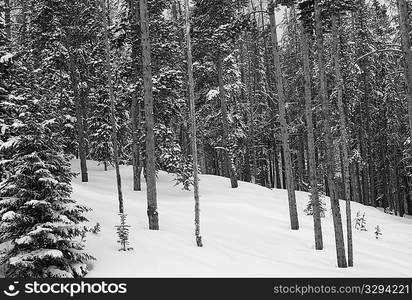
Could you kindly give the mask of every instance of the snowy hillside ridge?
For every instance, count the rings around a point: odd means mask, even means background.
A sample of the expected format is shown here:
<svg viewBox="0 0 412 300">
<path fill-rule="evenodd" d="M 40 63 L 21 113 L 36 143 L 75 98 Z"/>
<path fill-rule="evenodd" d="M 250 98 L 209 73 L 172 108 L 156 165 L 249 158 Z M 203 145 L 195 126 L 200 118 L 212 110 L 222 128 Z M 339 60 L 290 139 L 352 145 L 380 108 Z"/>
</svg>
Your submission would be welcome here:
<svg viewBox="0 0 412 300">
<path fill-rule="evenodd" d="M 104 171 L 102 165 L 89 161 L 89 183 L 82 183 L 78 176 L 73 182 L 73 199 L 93 209 L 86 214 L 90 226 L 100 223 L 101 232 L 95 234 L 89 233 L 86 237 L 86 250 L 97 259 L 90 263 L 88 277 L 408 277 L 412 276 L 412 264 L 410 257 L 412 246 L 412 220 L 386 214 L 375 208 L 352 202 L 352 214 L 354 219 L 358 211 L 366 216 L 366 231 L 354 230 L 354 268 L 337 268 L 332 219 L 328 197 L 326 216 L 321 220 L 325 247 L 321 252 L 314 249 L 312 216 L 307 216 L 304 212 L 308 199 L 308 193 L 296 192 L 300 226 L 298 231 L 290 231 L 287 195 L 286 190 L 271 190 L 251 183 L 239 182 L 239 189 L 231 189 L 227 178 L 208 175 L 200 175 L 201 232 L 204 242 L 204 248 L 197 248 L 194 236 L 194 203 L 192 191 L 186 191 L 175 185 L 173 174 L 159 172 L 157 186 L 160 223 L 160 231 L 148 231 L 145 183 L 141 192 L 132 191 L 132 166 L 124 166 L 120 169 L 124 186 L 125 211 L 128 215 L 127 222 L 130 226 L 130 245 L 134 250 L 125 252 L 119 250 L 115 226 L 119 224 L 118 208 L 114 170 Z M 72 169 L 78 173 L 79 161 L 73 160 Z M 374 233 L 377 224 L 382 233 L 377 240 Z M 341 201 L 342 220 L 345 220 L 344 202 Z"/>
</svg>

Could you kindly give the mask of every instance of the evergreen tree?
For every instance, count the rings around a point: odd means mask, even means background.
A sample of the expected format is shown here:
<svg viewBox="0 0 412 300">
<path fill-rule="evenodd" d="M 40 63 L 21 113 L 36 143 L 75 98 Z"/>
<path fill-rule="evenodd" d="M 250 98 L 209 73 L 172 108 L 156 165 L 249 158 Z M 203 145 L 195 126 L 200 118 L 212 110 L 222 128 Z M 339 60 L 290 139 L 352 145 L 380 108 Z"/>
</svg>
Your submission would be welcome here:
<svg viewBox="0 0 412 300">
<path fill-rule="evenodd" d="M 27 99 L 29 104 L 24 113 L 20 113 L 19 127 L 16 133 L 1 145 L 1 150 L 6 159 L 3 164 L 10 172 L 9 177 L 1 183 L 0 190 L 0 242 L 9 241 L 11 245 L 3 259 L 7 267 L 6 277 L 83 277 L 87 272 L 87 261 L 93 257 L 83 251 L 84 246 L 79 237 L 83 234 L 84 230 L 80 223 L 88 220 L 82 214 L 89 209 L 76 203 L 70 196 L 72 190 L 70 183 L 74 174 L 70 171 L 70 163 L 53 136 L 54 119 L 40 121 L 41 111 L 35 99 Z"/>
</svg>

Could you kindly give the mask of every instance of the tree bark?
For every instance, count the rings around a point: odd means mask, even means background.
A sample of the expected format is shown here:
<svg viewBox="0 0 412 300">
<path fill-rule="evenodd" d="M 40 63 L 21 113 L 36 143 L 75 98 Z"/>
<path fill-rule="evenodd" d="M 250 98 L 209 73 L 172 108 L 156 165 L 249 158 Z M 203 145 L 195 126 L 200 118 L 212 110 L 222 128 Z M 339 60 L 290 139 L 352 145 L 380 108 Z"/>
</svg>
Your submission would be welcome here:
<svg viewBox="0 0 412 300">
<path fill-rule="evenodd" d="M 156 174 L 155 146 L 154 127 L 153 102 L 153 84 L 152 77 L 151 54 L 151 49 L 149 33 L 149 24 L 147 4 L 147 0 L 140 0 L 140 11 L 141 33 L 142 52 L 143 74 L 144 89 L 145 111 L 146 133 L 146 174 L 147 196 L 147 200 L 148 206 L 147 211 L 149 223 L 149 230 L 158 230 L 159 228 L 157 205 Z"/>
<path fill-rule="evenodd" d="M 340 48 L 339 30 L 338 20 L 336 15 L 332 15 L 332 25 L 333 47 L 333 52 L 335 71 L 335 78 L 337 93 L 337 99 L 339 114 L 339 120 L 341 139 L 343 170 L 344 192 L 346 199 L 346 213 L 347 235 L 348 262 L 348 266 L 353 267 L 353 250 L 352 227 L 351 221 L 350 184 L 349 162 L 348 143 L 349 145 L 348 134 L 346 128 L 346 119 L 343 98 L 343 80 L 341 71 L 340 56 L 341 49 Z"/>
<path fill-rule="evenodd" d="M 140 155 L 141 112 L 141 104 L 139 100 L 139 89 L 137 85 L 139 77 L 139 74 L 141 74 L 141 69 L 139 64 L 137 61 L 138 49 L 138 45 L 137 38 L 134 38 L 132 45 L 132 57 L 134 72 L 135 81 L 136 87 L 132 97 L 131 112 L 132 138 L 132 152 L 133 174 L 133 191 L 141 191 L 141 175 L 143 166 Z M 131 17 L 132 21 L 134 25 L 134 29 L 136 36 L 138 35 L 139 25 L 139 1 L 130 1 Z"/>
<path fill-rule="evenodd" d="M 11 32 L 11 11 L 10 0 L 4 0 L 4 13 L 5 31 L 8 42 L 11 42 L 11 37 L 12 39 Z"/>
<path fill-rule="evenodd" d="M 327 93 L 325 68 L 324 55 L 322 26 L 321 15 L 319 4 L 319 0 L 314 0 L 315 17 L 316 37 L 318 56 L 318 60 L 320 80 L 320 92 L 324 122 L 325 137 L 327 156 L 327 172 L 330 194 L 330 198 L 334 225 L 337 259 L 338 267 L 347 267 L 347 263 L 346 259 L 344 241 L 341 215 L 340 211 L 339 200 L 336 196 L 334 177 L 335 172 L 334 159 L 334 152 L 330 121 L 330 105 Z"/>
<path fill-rule="evenodd" d="M 223 63 L 221 55 L 217 59 L 217 66 L 219 86 L 219 94 L 221 105 L 221 114 L 223 131 L 222 134 L 222 144 L 224 159 L 224 172 L 225 176 L 230 178 L 232 188 L 237 188 L 238 184 L 236 176 L 236 172 L 233 165 L 229 143 L 229 131 L 228 116 L 226 102 L 226 96 L 224 87 L 223 74 Z"/>
<path fill-rule="evenodd" d="M 107 82 L 109 93 L 111 112 L 112 139 L 112 141 L 116 178 L 118 196 L 119 208 L 119 213 L 124 213 L 124 208 L 122 191 L 121 178 L 119 166 L 118 148 L 117 133 L 117 127 L 115 114 L 114 93 L 112 81 L 112 74 L 110 62 L 110 48 L 108 34 L 108 26 L 107 17 L 106 0 L 102 0 L 102 5 L 104 33 L 105 56 L 106 62 Z"/>
<path fill-rule="evenodd" d="M 309 53 L 308 34 L 305 30 L 303 25 L 301 22 L 301 35 L 302 51 L 304 74 L 305 105 L 305 113 L 307 126 L 308 148 L 309 175 L 310 181 L 311 200 L 313 211 L 315 246 L 315 250 L 323 250 L 323 241 L 320 208 L 320 204 L 317 179 L 317 171 L 315 157 L 315 143 L 313 123 L 312 102 L 311 80 L 309 58 Z"/>
<path fill-rule="evenodd" d="M 83 123 L 83 115 L 81 106 L 80 101 L 80 95 L 78 87 L 79 83 L 77 67 L 76 68 L 77 63 L 73 53 L 69 53 L 69 64 L 71 84 L 74 96 L 75 107 L 76 119 L 77 135 L 78 139 L 78 154 L 80 161 L 81 174 L 82 182 L 88 182 L 88 176 L 86 158 L 85 143 Z"/>
<path fill-rule="evenodd" d="M 410 27 L 408 17 L 407 5 L 406 0 L 398 0 L 399 18 L 400 32 L 404 57 L 404 70 L 406 86 L 407 87 L 406 96 L 408 103 L 409 121 L 410 137 L 412 141 L 412 53 L 410 39 L 409 40 Z"/>
<path fill-rule="evenodd" d="M 186 14 L 185 12 L 186 30 L 187 56 L 188 76 L 189 97 L 190 111 L 191 135 L 192 152 L 193 164 L 194 189 L 195 211 L 195 235 L 196 243 L 198 247 L 203 247 L 202 240 L 200 233 L 200 212 L 199 189 L 198 166 L 197 146 L 196 125 L 194 90 L 193 65 L 192 62 L 192 49 L 190 31 L 190 19 L 189 4 L 189 0 L 185 0 Z"/>
<path fill-rule="evenodd" d="M 281 125 L 283 147 L 283 151 L 285 160 L 286 184 L 288 193 L 289 209 L 291 228 L 293 230 L 299 229 L 299 225 L 295 193 L 294 180 L 291 159 L 291 155 L 289 143 L 289 137 L 288 126 L 286 120 L 286 101 L 283 86 L 283 78 L 280 61 L 276 28 L 276 22 L 274 10 L 275 6 L 273 0 L 269 0 L 268 7 L 268 11 L 270 19 L 271 35 L 272 42 L 274 63 L 276 72 L 275 72 L 278 96 L 279 100 L 279 117 Z"/>
</svg>

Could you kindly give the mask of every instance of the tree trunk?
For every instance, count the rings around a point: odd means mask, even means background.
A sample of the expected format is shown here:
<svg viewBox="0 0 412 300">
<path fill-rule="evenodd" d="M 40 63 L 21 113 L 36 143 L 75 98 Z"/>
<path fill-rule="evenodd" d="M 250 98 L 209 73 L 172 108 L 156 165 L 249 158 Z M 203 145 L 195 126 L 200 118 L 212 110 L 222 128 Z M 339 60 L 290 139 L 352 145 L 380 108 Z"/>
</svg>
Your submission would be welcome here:
<svg viewBox="0 0 412 300">
<path fill-rule="evenodd" d="M 132 99 L 131 112 L 132 134 L 132 152 L 133 174 L 133 191 L 141 191 L 141 180 L 142 164 L 140 154 L 140 141 L 141 119 L 141 104 L 138 98 L 139 96 L 139 90 L 137 86 L 139 75 L 141 72 L 140 64 L 137 62 L 138 48 L 138 43 L 136 38 L 132 44 L 132 57 L 134 72 L 136 88 L 133 94 Z M 130 1 L 130 8 L 132 11 L 131 15 L 132 21 L 134 25 L 135 34 L 138 35 L 139 25 L 139 1 Z"/>
<path fill-rule="evenodd" d="M 295 194 L 295 190 L 291 158 L 291 154 L 289 144 L 289 137 L 288 126 L 286 120 L 286 101 L 283 88 L 283 78 L 280 61 L 276 28 L 276 22 L 274 10 L 275 6 L 273 0 L 269 0 L 268 7 L 268 11 L 270 18 L 271 35 L 273 50 L 273 57 L 276 70 L 275 74 L 279 101 L 279 117 L 281 125 L 283 147 L 283 151 L 285 159 L 286 182 L 288 194 L 289 208 L 291 227 L 293 231 L 299 229 L 298 215 Z"/>
<path fill-rule="evenodd" d="M 4 23 L 6 36 L 8 40 L 8 42 L 11 42 L 11 11 L 10 0 L 4 0 Z"/>
<path fill-rule="evenodd" d="M 343 170 L 342 169 L 346 201 L 346 212 L 347 234 L 348 263 L 348 266 L 353 266 L 353 250 L 352 227 L 351 223 L 350 182 L 349 164 L 348 143 L 349 145 L 348 134 L 346 128 L 346 119 L 343 98 L 343 80 L 341 72 L 340 53 L 341 52 L 339 35 L 338 20 L 336 15 L 332 15 L 333 57 L 334 55 L 335 77 L 337 92 L 337 99 L 339 114 L 339 120 L 341 139 Z"/>
<path fill-rule="evenodd" d="M 237 188 L 238 184 L 236 176 L 236 172 L 233 165 L 229 143 L 229 131 L 228 116 L 226 104 L 226 98 L 224 86 L 223 75 L 223 63 L 221 55 L 217 59 L 217 66 L 219 86 L 219 94 L 221 105 L 222 125 L 223 129 L 222 136 L 222 144 L 224 159 L 224 172 L 225 176 L 230 178 L 232 188 Z"/>
<path fill-rule="evenodd" d="M 320 94 L 322 102 L 322 107 L 324 122 L 325 137 L 327 156 L 327 172 L 329 185 L 331 205 L 334 225 L 337 259 L 338 267 L 347 267 L 347 263 L 346 259 L 344 241 L 341 215 L 340 211 L 339 200 L 336 196 L 334 177 L 335 172 L 334 159 L 334 152 L 330 121 L 330 105 L 327 93 L 325 66 L 324 58 L 323 37 L 321 15 L 319 4 L 319 0 L 314 0 L 316 31 L 316 36 L 318 56 L 318 60 L 320 80 Z"/>
<path fill-rule="evenodd" d="M 82 116 L 83 116 L 82 109 L 80 101 L 80 95 L 78 87 L 79 83 L 76 59 L 75 58 L 72 53 L 69 56 L 69 60 L 70 76 L 72 88 L 74 96 L 75 108 L 76 118 L 76 122 L 78 141 L 78 155 L 80 159 L 80 163 L 81 173 L 82 182 L 88 182 L 88 176 L 86 159 L 85 144 L 84 132 Z"/>
<path fill-rule="evenodd" d="M 409 40 L 410 27 L 408 17 L 407 5 L 406 0 L 398 0 L 399 18 L 400 32 L 402 43 L 402 47 L 404 54 L 404 70 L 406 86 L 407 86 L 406 96 L 408 103 L 409 121 L 410 137 L 412 141 L 412 53 L 410 39 Z"/>
<path fill-rule="evenodd" d="M 200 233 L 200 211 L 199 190 L 198 167 L 197 147 L 196 126 L 195 110 L 194 89 L 193 67 L 192 62 L 192 49 L 190 31 L 190 19 L 189 4 L 189 0 L 185 0 L 186 12 L 185 16 L 186 26 L 187 57 L 188 73 L 189 99 L 190 108 L 191 134 L 192 151 L 193 165 L 194 189 L 195 211 L 195 236 L 196 242 L 198 247 L 202 247 L 202 239 Z"/>
<path fill-rule="evenodd" d="M 148 206 L 147 211 L 149 223 L 149 229 L 158 231 L 159 227 L 157 205 L 156 174 L 155 147 L 154 127 L 153 104 L 153 85 L 152 78 L 151 55 L 151 49 L 149 33 L 149 24 L 147 4 L 147 0 L 140 0 L 140 11 L 141 33 L 142 53 L 143 75 L 144 89 L 145 111 L 146 133 L 146 174 L 147 196 L 147 200 Z"/>
<path fill-rule="evenodd" d="M 117 127 L 115 114 L 114 93 L 112 81 L 112 74 L 110 62 L 110 48 L 108 34 L 108 27 L 106 5 L 106 0 L 102 0 L 102 5 L 104 33 L 105 57 L 106 61 L 107 83 L 109 91 L 110 104 L 111 108 L 111 116 L 112 136 L 112 140 L 114 159 L 117 186 L 119 207 L 119 213 L 124 213 L 123 195 L 122 194 L 121 177 L 119 167 L 118 147 L 117 134 Z"/>
<path fill-rule="evenodd" d="M 302 51 L 304 74 L 305 105 L 305 113 L 307 126 L 308 146 L 309 175 L 310 181 L 311 200 L 313 211 L 314 230 L 315 242 L 315 250 L 323 250 L 323 242 L 321 221 L 320 208 L 320 204 L 317 180 L 317 171 L 315 157 L 315 143 L 313 123 L 312 102 L 311 81 L 310 72 L 309 55 L 308 34 L 305 30 L 303 25 L 301 22 L 301 35 Z"/>
</svg>

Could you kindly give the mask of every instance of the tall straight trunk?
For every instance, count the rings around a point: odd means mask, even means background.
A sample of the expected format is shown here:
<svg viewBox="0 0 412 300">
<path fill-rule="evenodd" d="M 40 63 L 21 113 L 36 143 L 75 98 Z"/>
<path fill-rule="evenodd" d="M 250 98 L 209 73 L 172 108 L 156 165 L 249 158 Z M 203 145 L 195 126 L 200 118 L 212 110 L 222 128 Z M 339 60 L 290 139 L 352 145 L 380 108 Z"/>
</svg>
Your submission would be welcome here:
<svg viewBox="0 0 412 300">
<path fill-rule="evenodd" d="M 282 188 L 281 173 L 281 169 L 279 166 L 279 157 L 277 148 L 276 139 L 274 138 L 272 142 L 272 146 L 274 159 L 274 166 L 275 186 L 277 189 L 281 189 Z"/>
<path fill-rule="evenodd" d="M 26 40 L 27 26 L 27 20 L 28 10 L 27 3 L 26 1 L 22 1 L 21 21 L 22 25 L 21 23 L 20 43 L 23 45 L 24 44 Z"/>
<path fill-rule="evenodd" d="M 196 242 L 198 247 L 202 247 L 202 239 L 200 233 L 200 212 L 199 189 L 198 166 L 197 146 L 196 127 L 195 109 L 194 92 L 193 63 L 192 65 L 192 49 L 190 31 L 190 19 L 189 4 L 189 0 L 185 0 L 186 14 L 185 12 L 186 30 L 187 56 L 188 76 L 189 98 L 190 109 L 191 137 L 192 151 L 193 165 L 194 189 L 195 211 L 195 236 Z"/>
<path fill-rule="evenodd" d="M 276 28 L 276 22 L 274 10 L 275 6 L 273 0 L 269 0 L 268 7 L 268 11 L 270 18 L 271 35 L 272 43 L 274 64 L 276 69 L 275 73 L 279 103 L 279 117 L 281 125 L 281 131 L 283 146 L 283 150 L 285 162 L 286 182 L 288 194 L 289 208 L 291 227 L 293 231 L 299 229 L 298 215 L 295 194 L 295 190 L 293 173 L 291 159 L 291 153 L 289 143 L 289 137 L 288 126 L 286 120 L 286 101 L 284 93 L 283 78 L 280 61 Z"/>
<path fill-rule="evenodd" d="M 222 124 L 223 129 L 222 136 L 222 143 L 224 159 L 224 172 L 225 176 L 230 178 L 232 188 L 237 188 L 238 184 L 236 176 L 236 172 L 233 165 L 229 143 L 229 131 L 228 116 L 226 102 L 226 96 L 224 87 L 223 74 L 223 63 L 221 55 L 217 59 L 217 66 L 219 86 L 219 94 L 221 106 Z"/>
<path fill-rule="evenodd" d="M 398 0 L 399 18 L 400 32 L 402 43 L 402 47 L 404 54 L 404 68 L 405 80 L 407 88 L 406 96 L 408 103 L 409 122 L 410 136 L 412 140 L 412 54 L 411 45 L 409 37 L 410 29 L 407 7 L 407 0 Z"/>
<path fill-rule="evenodd" d="M 149 22 L 148 15 L 147 0 L 140 0 L 140 12 L 141 32 L 142 54 L 143 75 L 145 108 L 146 136 L 146 174 L 147 196 L 147 203 L 148 205 L 147 212 L 150 230 L 158 230 L 159 228 L 157 205 L 156 174 L 155 147 L 154 127 L 153 104 L 153 85 L 152 78 L 151 55 L 151 49 L 149 33 Z"/>
<path fill-rule="evenodd" d="M 206 154 L 204 148 L 204 143 L 201 139 L 199 142 L 199 163 L 200 169 L 202 174 L 206 174 L 207 173 L 206 162 Z"/>
<path fill-rule="evenodd" d="M 250 56 L 251 52 L 255 55 L 256 44 L 251 42 L 248 38 L 248 43 L 251 48 L 247 51 L 248 53 L 249 70 L 248 83 L 249 117 L 249 134 L 250 146 L 252 154 L 252 183 L 256 183 L 257 175 L 257 156 L 255 140 L 254 115 L 255 106 L 256 88 L 256 70 L 251 66 L 254 66 L 254 62 Z M 253 88 L 250 81 L 253 76 Z M 253 71 L 253 75 L 249 74 Z"/>
<path fill-rule="evenodd" d="M 319 4 L 319 0 L 314 0 L 316 36 L 320 82 L 320 94 L 322 102 L 323 120 L 324 124 L 327 159 L 327 173 L 329 186 L 330 196 L 334 227 L 337 258 L 338 267 L 347 267 L 347 263 L 346 259 L 344 241 L 341 215 L 340 211 L 339 200 L 336 196 L 336 192 L 334 178 L 335 171 L 334 160 L 334 152 L 330 121 L 330 105 L 327 93 L 325 68 L 324 55 L 322 26 L 321 15 Z"/>
<path fill-rule="evenodd" d="M 351 193 L 352 201 L 358 202 L 359 204 L 359 197 L 358 190 L 356 182 L 357 182 L 357 178 L 356 171 L 355 162 L 353 162 L 350 164 L 351 178 Z"/>
<path fill-rule="evenodd" d="M 401 196 L 401 190 L 399 176 L 400 178 L 399 170 L 400 158 L 400 154 L 397 147 L 393 147 L 394 165 L 394 180 L 396 203 L 397 210 L 400 217 L 403 217 L 404 211 L 403 200 Z"/>
<path fill-rule="evenodd" d="M 6 36 L 10 43 L 11 39 L 11 11 L 10 0 L 4 0 L 4 14 L 5 30 Z"/>
<path fill-rule="evenodd" d="M 246 161 L 247 167 L 246 171 L 249 178 L 250 176 L 250 182 L 255 183 L 256 181 L 256 169 L 257 171 L 256 164 L 256 152 L 254 134 L 254 129 L 253 124 L 254 126 L 253 107 L 253 99 L 254 97 L 252 89 L 251 78 L 251 74 L 252 66 L 250 54 L 251 42 L 251 38 L 249 34 L 246 34 L 247 41 L 246 54 L 248 66 L 248 70 L 246 82 L 246 89 L 247 101 L 249 105 L 248 114 L 248 122 L 249 124 L 247 142 L 247 151 L 246 155 L 247 163 Z M 252 157 L 252 168 L 251 170 L 250 165 L 251 155 Z"/>
<path fill-rule="evenodd" d="M 112 74 L 110 62 L 110 48 L 108 36 L 108 24 L 107 17 L 106 0 L 102 0 L 102 5 L 104 33 L 105 57 L 106 62 L 107 82 L 109 93 L 111 112 L 112 139 L 112 141 L 116 178 L 118 195 L 119 209 L 119 213 L 124 213 L 124 208 L 122 191 L 120 171 L 119 168 L 118 145 L 117 136 L 117 126 L 115 116 L 114 93 L 112 81 Z"/>
<path fill-rule="evenodd" d="M 78 88 L 79 82 L 76 60 L 72 53 L 69 56 L 69 64 L 71 84 L 74 96 L 75 107 L 76 119 L 77 135 L 78 139 L 78 155 L 80 160 L 81 176 L 82 182 L 88 182 L 88 176 L 86 159 L 85 142 L 83 122 L 83 118 L 82 107 L 80 101 L 80 93 Z"/>
<path fill-rule="evenodd" d="M 323 250 L 323 241 L 321 219 L 319 194 L 318 190 L 316 161 L 315 160 L 315 143 L 313 122 L 311 80 L 309 58 L 309 49 L 308 34 L 305 30 L 303 25 L 301 22 L 301 35 L 302 51 L 304 74 L 305 105 L 305 114 L 307 126 L 308 151 L 309 173 L 311 198 L 313 213 L 314 229 L 315 245 L 315 249 L 319 250 Z"/>
<path fill-rule="evenodd" d="M 80 98 L 80 103 L 82 115 L 83 129 L 84 130 L 85 142 L 84 146 L 85 148 L 85 153 L 87 157 L 89 154 L 89 145 L 88 141 L 91 139 L 89 139 L 88 128 L 88 121 L 87 123 L 88 118 L 87 107 L 89 90 L 87 86 L 86 89 L 83 85 L 79 90 Z M 85 82 L 85 79 L 81 77 L 81 81 Z"/>
<path fill-rule="evenodd" d="M 344 192 L 346 199 L 346 214 L 347 236 L 348 264 L 349 267 L 353 266 L 353 249 L 352 226 L 351 222 L 350 183 L 348 143 L 349 145 L 348 134 L 346 128 L 346 119 L 343 98 L 343 80 L 341 71 L 340 56 L 341 49 L 340 46 L 338 18 L 335 14 L 332 17 L 333 52 L 335 72 L 335 78 L 337 93 L 337 99 L 339 114 L 339 121 L 341 137 L 342 158 L 343 168 Z"/>
<path fill-rule="evenodd" d="M 138 44 L 137 39 L 132 42 L 132 57 L 134 72 L 134 80 L 136 87 L 132 97 L 131 112 L 132 134 L 132 152 L 133 174 L 133 191 L 141 191 L 141 180 L 142 164 L 140 154 L 140 144 L 141 116 L 141 104 L 138 98 L 139 92 L 137 85 L 139 74 L 141 74 L 140 64 L 137 62 L 138 48 Z M 132 21 L 134 25 L 135 34 L 138 35 L 139 23 L 139 2 L 132 0 L 130 2 L 131 15 Z"/>
</svg>

